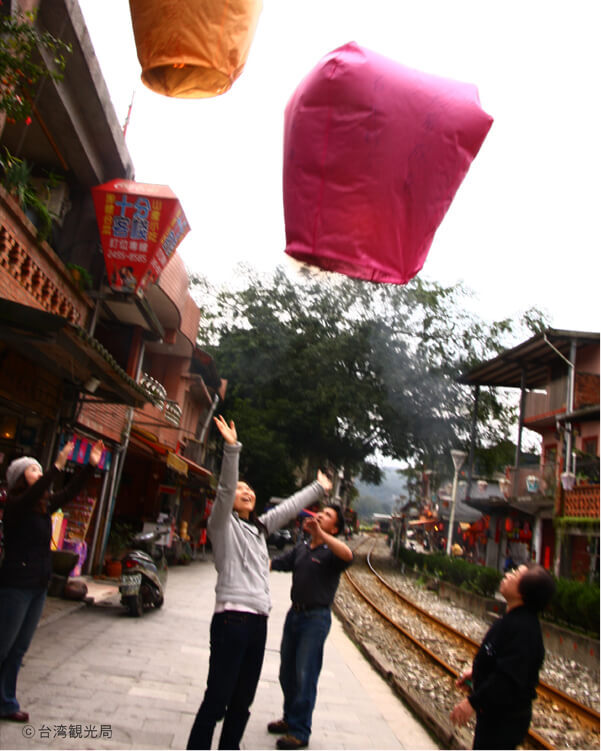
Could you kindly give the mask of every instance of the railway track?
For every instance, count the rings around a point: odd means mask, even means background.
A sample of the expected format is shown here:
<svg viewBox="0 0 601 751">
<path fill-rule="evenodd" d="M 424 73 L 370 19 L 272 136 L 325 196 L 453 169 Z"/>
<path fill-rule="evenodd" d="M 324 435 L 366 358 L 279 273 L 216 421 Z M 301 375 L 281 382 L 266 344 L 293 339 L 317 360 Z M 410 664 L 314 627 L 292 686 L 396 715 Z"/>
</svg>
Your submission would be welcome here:
<svg viewBox="0 0 601 751">
<path fill-rule="evenodd" d="M 411 643 L 426 660 L 453 681 L 462 671 L 466 664 L 472 660 L 479 643 L 415 604 L 387 581 L 374 567 L 370 559 L 376 541 L 365 557 L 371 580 L 384 590 L 386 594 L 368 592 L 374 585 L 365 582 L 359 583 L 357 576 L 345 571 L 345 578 L 359 597 L 405 640 Z M 527 740 L 529 747 L 549 749 L 566 746 L 562 742 L 561 746 L 555 745 L 548 739 L 548 734 L 557 737 L 558 731 L 551 722 L 551 731 L 545 732 L 546 723 L 553 713 L 564 713 L 585 730 L 588 738 L 596 738 L 596 745 L 573 745 L 579 748 L 599 748 L 599 713 L 555 687 L 541 681 L 538 692 L 537 711 Z M 427 636 L 416 636 L 415 624 L 418 620 L 423 626 L 423 631 Z M 412 613 L 410 618 L 403 614 L 399 617 L 399 607 Z M 444 740 L 447 744 L 452 731 L 449 727 L 444 734 Z M 367 542 L 369 538 L 360 542 L 355 548 L 355 552 Z M 540 727 L 535 720 L 544 717 Z M 391 611 L 396 609 L 397 613 L 391 616 Z"/>
</svg>

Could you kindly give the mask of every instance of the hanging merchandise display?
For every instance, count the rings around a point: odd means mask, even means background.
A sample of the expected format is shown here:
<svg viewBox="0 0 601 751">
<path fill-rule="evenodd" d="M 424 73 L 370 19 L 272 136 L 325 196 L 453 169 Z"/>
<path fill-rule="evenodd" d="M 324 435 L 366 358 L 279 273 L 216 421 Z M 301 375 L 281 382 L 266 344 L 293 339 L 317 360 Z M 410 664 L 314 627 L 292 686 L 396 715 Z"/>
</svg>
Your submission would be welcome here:
<svg viewBox="0 0 601 751">
<path fill-rule="evenodd" d="M 205 98 L 225 93 L 241 74 L 248 56 L 262 6 L 262 0 L 158 0 L 130 0 L 130 10 L 138 57 L 142 70 L 141 78 L 144 84 L 156 93 L 176 98 Z"/>
<path fill-rule="evenodd" d="M 148 284 L 157 280 L 166 264 L 190 229 L 187 220 L 177 197 L 168 186 L 139 183 L 129 180 L 119 179 L 91 188 L 109 284 L 116 291 L 133 293 L 144 289 Z"/>
<path fill-rule="evenodd" d="M 492 118 L 482 110 L 475 86 L 418 72 L 351 42 L 326 55 L 295 90 L 285 110 L 283 188 L 287 254 L 317 267 L 376 282 L 406 283 L 421 270 L 436 231 L 491 126 Z"/>
</svg>

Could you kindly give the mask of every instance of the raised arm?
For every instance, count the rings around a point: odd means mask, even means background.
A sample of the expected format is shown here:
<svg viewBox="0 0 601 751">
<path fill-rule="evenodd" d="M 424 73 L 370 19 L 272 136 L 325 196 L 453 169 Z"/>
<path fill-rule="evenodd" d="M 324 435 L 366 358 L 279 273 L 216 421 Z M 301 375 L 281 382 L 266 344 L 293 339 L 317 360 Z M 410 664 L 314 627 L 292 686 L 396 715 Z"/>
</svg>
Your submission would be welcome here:
<svg viewBox="0 0 601 751">
<path fill-rule="evenodd" d="M 50 496 L 48 509 L 51 513 L 70 502 L 84 486 L 92 474 L 93 470 L 98 466 L 104 450 L 104 443 L 100 440 L 94 443 L 90 452 L 88 464 L 75 474 L 63 490 L 54 493 Z M 71 452 L 74 445 L 73 441 L 69 441 L 59 453 L 54 466 L 62 471 Z"/>
<path fill-rule="evenodd" d="M 238 479 L 238 467 L 241 445 L 237 439 L 237 432 L 233 420 L 228 424 L 222 416 L 218 416 L 213 419 L 215 424 L 225 441 L 220 475 L 214 504 L 208 522 L 209 534 L 226 525 L 230 517 L 233 507 Z"/>
<path fill-rule="evenodd" d="M 341 540 L 335 536 L 323 530 L 316 518 L 307 518 L 303 525 L 303 529 L 309 533 L 318 544 L 323 544 L 327 546 L 337 558 L 349 563 L 353 560 L 353 554 L 350 548 Z"/>
<path fill-rule="evenodd" d="M 323 498 L 325 494 L 331 490 L 332 484 L 328 477 L 323 472 L 318 471 L 316 481 L 305 487 L 272 509 L 260 516 L 260 521 L 265 525 L 268 535 L 284 526 L 298 515 L 302 509 L 310 505 Z"/>
</svg>

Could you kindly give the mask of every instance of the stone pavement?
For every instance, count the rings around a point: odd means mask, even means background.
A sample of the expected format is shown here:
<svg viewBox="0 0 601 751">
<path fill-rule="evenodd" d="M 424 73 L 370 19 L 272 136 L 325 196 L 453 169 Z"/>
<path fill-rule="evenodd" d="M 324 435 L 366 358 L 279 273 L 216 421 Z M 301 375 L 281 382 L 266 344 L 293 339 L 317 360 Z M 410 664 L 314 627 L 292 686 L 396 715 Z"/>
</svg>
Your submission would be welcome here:
<svg viewBox="0 0 601 751">
<path fill-rule="evenodd" d="M 18 695 L 22 708 L 30 713 L 30 727 L 0 721 L 0 749 L 172 749 L 185 748 L 188 733 L 204 692 L 209 656 L 209 628 L 214 600 L 215 571 L 209 559 L 170 569 L 164 608 L 147 613 L 140 619 L 130 618 L 120 606 L 117 588 L 111 580 L 88 580 L 89 596 L 94 598 L 94 605 L 50 598 L 19 677 Z M 439 747 L 349 640 L 335 617 L 326 648 L 310 745 L 311 749 L 435 749 Z M 280 635 L 289 602 L 290 574 L 271 573 L 274 606 L 269 622 L 269 631 L 262 675 L 242 745 L 244 749 L 275 749 L 275 738 L 266 732 L 266 722 L 280 717 L 282 699 L 278 681 Z M 220 730 L 217 726 L 212 747 L 216 747 Z"/>
</svg>

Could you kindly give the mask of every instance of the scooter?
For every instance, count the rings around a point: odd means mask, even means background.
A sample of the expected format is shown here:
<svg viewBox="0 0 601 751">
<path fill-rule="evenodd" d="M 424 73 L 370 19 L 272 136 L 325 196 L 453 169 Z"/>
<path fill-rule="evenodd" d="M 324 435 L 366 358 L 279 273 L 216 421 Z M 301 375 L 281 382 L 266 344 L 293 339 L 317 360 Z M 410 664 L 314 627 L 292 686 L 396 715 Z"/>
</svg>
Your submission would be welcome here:
<svg viewBox="0 0 601 751">
<path fill-rule="evenodd" d="M 132 541 L 136 549 L 129 550 L 122 560 L 122 572 L 119 588 L 121 595 L 121 604 L 127 608 L 130 615 L 136 617 L 142 616 L 145 609 L 152 607 L 159 608 L 164 604 L 164 594 L 167 578 L 167 564 L 163 546 L 156 543 L 161 536 L 161 531 L 152 532 L 140 533 L 134 536 Z"/>
</svg>

